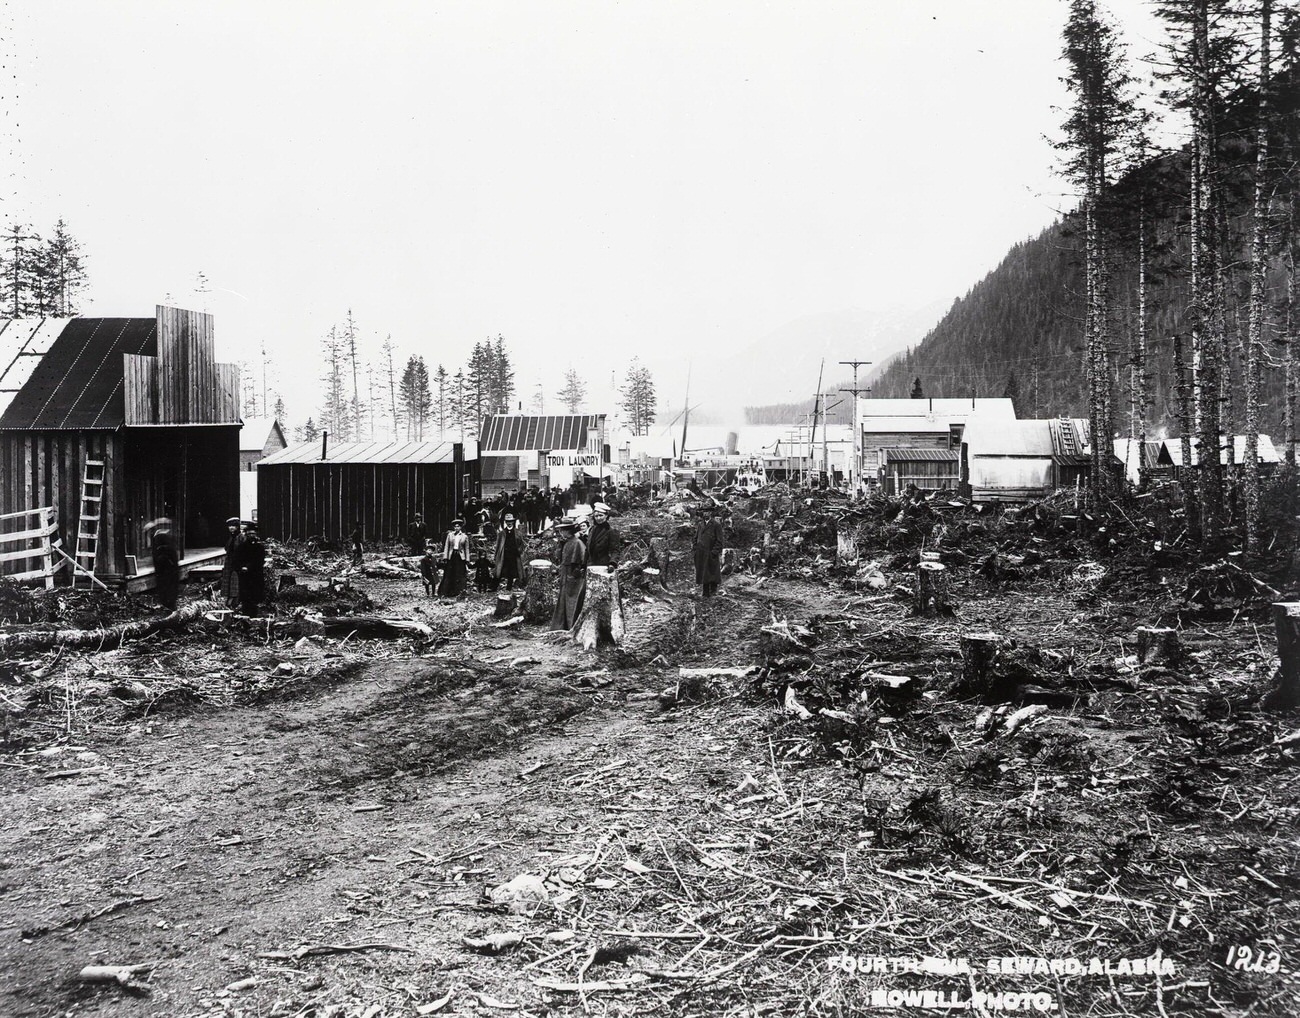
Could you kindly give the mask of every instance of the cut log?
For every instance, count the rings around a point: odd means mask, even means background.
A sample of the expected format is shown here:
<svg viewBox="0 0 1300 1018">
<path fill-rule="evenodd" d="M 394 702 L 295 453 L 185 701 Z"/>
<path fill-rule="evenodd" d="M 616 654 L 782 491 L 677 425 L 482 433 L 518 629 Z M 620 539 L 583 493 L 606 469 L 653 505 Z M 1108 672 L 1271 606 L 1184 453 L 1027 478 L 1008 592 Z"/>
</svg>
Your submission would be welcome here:
<svg viewBox="0 0 1300 1018">
<path fill-rule="evenodd" d="M 1150 665 L 1173 665 L 1178 663 L 1184 655 L 1177 630 L 1172 628 L 1142 627 L 1137 630 L 1137 656 L 1139 666 Z"/>
<path fill-rule="evenodd" d="M 591 650 L 602 644 L 622 644 L 624 634 L 624 618 L 620 601 L 617 573 L 609 567 L 596 566 L 587 568 L 586 588 L 583 608 L 572 630 L 574 641 L 585 650 Z"/>
<path fill-rule="evenodd" d="M 545 559 L 535 559 L 529 562 L 527 583 L 523 601 L 523 615 L 528 622 L 548 624 L 555 608 L 556 596 L 556 581 L 557 571 L 552 563 Z"/>
<path fill-rule="evenodd" d="M 917 568 L 917 576 L 915 610 L 917 614 L 925 616 L 933 615 L 942 611 L 948 603 L 946 569 L 942 563 L 933 561 L 921 561 Z"/>
<path fill-rule="evenodd" d="M 197 601 L 167 615 L 106 627 L 91 629 L 37 630 L 0 634 L 0 658 L 26 652 L 49 649 L 61 646 L 74 647 L 93 646 L 106 649 L 119 646 L 128 640 L 140 639 L 159 631 L 181 628 L 212 611 L 223 609 L 224 605 L 216 601 Z"/>
<path fill-rule="evenodd" d="M 994 667 L 1003 645 L 1003 638 L 992 632 L 962 634 L 960 638 L 960 646 L 962 661 L 962 686 L 965 691 L 971 693 L 987 693 L 991 688 L 995 676 Z"/>
<path fill-rule="evenodd" d="M 506 619 L 514 615 L 517 603 L 515 595 L 509 592 L 498 593 L 493 617 L 498 620 L 502 619 Z"/>
<path fill-rule="evenodd" d="M 1276 682 L 1264 699 L 1264 706 L 1269 709 L 1290 710 L 1300 705 L 1300 602 L 1280 602 L 1272 605 L 1280 664 Z"/>
<path fill-rule="evenodd" d="M 427 638 L 433 635 L 432 628 L 421 622 L 403 619 L 364 615 L 351 615 L 335 617 L 322 617 L 320 621 L 325 634 L 335 636 L 386 637 L 415 635 Z"/>
</svg>

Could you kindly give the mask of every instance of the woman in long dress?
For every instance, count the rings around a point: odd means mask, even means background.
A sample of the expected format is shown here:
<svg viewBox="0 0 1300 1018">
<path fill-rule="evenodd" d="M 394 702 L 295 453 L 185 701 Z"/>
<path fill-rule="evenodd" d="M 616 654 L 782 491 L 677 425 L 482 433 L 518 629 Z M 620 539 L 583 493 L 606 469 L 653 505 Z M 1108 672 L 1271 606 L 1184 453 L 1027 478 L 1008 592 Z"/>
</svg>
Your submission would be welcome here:
<svg viewBox="0 0 1300 1018">
<path fill-rule="evenodd" d="M 452 521 L 452 530 L 446 535 L 443 551 L 444 568 L 438 589 L 439 596 L 446 597 L 464 596 L 467 587 L 468 577 L 467 568 L 470 544 L 469 537 L 463 530 L 463 520 L 457 519 Z"/>
<path fill-rule="evenodd" d="M 585 593 L 586 575 L 586 546 L 577 534 L 577 527 L 573 522 L 561 521 L 555 527 L 566 539 L 560 555 L 557 589 L 557 600 L 551 623 L 551 630 L 566 630 L 572 628 L 580 614 Z"/>
</svg>

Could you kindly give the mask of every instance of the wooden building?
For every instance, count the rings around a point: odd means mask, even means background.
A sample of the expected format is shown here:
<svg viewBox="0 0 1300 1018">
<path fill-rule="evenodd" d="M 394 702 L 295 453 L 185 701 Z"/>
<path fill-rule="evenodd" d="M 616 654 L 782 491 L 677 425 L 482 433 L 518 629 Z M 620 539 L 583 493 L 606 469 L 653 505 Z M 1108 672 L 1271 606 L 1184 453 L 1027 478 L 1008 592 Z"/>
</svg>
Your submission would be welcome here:
<svg viewBox="0 0 1300 1018">
<path fill-rule="evenodd" d="M 476 458 L 467 458 L 462 443 L 427 441 L 397 442 L 357 442 L 332 445 L 323 440 L 294 445 L 257 463 L 257 515 L 261 534 L 280 540 L 322 538 L 341 547 L 359 521 L 367 541 L 388 540 L 403 536 L 414 514 L 421 513 L 433 534 L 443 532 L 460 512 L 465 498 L 477 490 L 480 464 Z"/>
<path fill-rule="evenodd" d="M 883 448 L 882 457 L 883 490 L 888 495 L 904 494 L 912 484 L 921 491 L 951 490 L 955 493 L 960 483 L 960 455 L 958 450 L 942 448 Z"/>
<path fill-rule="evenodd" d="M 212 315 L 159 306 L 152 318 L 0 319 L 0 515 L 48 506 L 55 508 L 66 550 L 94 548 L 94 572 L 109 581 L 150 572 L 145 525 L 160 517 L 170 518 L 184 566 L 222 555 L 225 519 L 239 506 L 239 378 L 237 366 L 215 362 Z M 86 481 L 102 473 L 102 481 Z"/>
<path fill-rule="evenodd" d="M 239 515 L 245 519 L 257 519 L 257 480 L 256 465 L 263 459 L 289 446 L 279 422 L 273 418 L 245 418 L 240 435 L 240 494 Z"/>
<path fill-rule="evenodd" d="M 857 401 L 861 477 L 865 480 L 885 484 L 887 453 L 893 457 L 896 476 L 910 469 L 904 462 L 905 450 L 931 449 L 956 453 L 960 450 L 965 429 L 970 422 L 978 419 L 1003 422 L 1015 420 L 1014 404 L 1010 398 L 936 398 L 864 398 Z"/>
<path fill-rule="evenodd" d="M 1153 472 L 1156 476 L 1180 479 L 1186 471 L 1182 462 L 1181 438 L 1168 438 L 1160 443 L 1156 457 L 1156 464 Z M 1220 463 L 1230 475 L 1237 476 L 1243 472 L 1246 455 L 1246 435 L 1231 435 L 1233 458 L 1229 469 L 1228 450 L 1229 436 L 1223 434 L 1220 438 L 1219 451 Z M 1260 433 L 1257 439 L 1257 457 L 1261 476 L 1269 477 L 1276 471 L 1282 459 L 1269 435 Z M 1192 438 L 1191 461 L 1193 469 L 1200 463 L 1196 440 Z"/>
<path fill-rule="evenodd" d="M 963 489 L 976 501 L 1025 501 L 1043 497 L 1058 489 L 1087 486 L 1091 468 L 1090 426 L 1087 419 L 1049 419 L 997 421 L 989 419 L 973 420 L 966 430 L 961 447 L 961 473 Z M 1107 449 L 1107 459 L 1116 469 L 1122 469 L 1117 459 Z"/>
<path fill-rule="evenodd" d="M 603 477 L 611 457 L 606 435 L 606 418 L 605 414 L 536 416 L 515 414 L 485 416 L 480 430 L 479 453 L 482 465 L 482 496 L 488 498 L 502 491 L 511 492 L 534 486 L 539 487 L 582 485 L 588 480 Z"/>
</svg>

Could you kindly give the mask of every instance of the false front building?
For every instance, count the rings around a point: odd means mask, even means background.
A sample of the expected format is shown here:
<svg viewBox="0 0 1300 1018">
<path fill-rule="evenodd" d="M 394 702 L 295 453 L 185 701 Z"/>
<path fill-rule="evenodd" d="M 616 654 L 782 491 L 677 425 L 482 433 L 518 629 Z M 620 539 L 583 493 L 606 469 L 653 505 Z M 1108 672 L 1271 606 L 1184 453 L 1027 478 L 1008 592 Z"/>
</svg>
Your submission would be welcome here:
<svg viewBox="0 0 1300 1018">
<path fill-rule="evenodd" d="M 221 557 L 226 520 L 239 506 L 239 378 L 237 366 L 215 361 L 212 315 L 159 306 L 153 318 L 0 319 L 0 537 L 22 526 L 22 516 L 47 507 L 53 509 L 65 552 L 105 581 L 150 573 L 147 527 L 155 519 L 168 518 L 184 565 Z M 5 573 L 20 572 L 4 561 Z"/>
<path fill-rule="evenodd" d="M 575 415 L 542 416 L 520 415 L 491 415 L 484 418 L 479 436 L 479 452 L 482 468 L 482 495 L 486 497 L 535 486 L 540 488 L 582 486 L 607 474 L 610 452 L 606 437 L 605 415 Z"/>
</svg>

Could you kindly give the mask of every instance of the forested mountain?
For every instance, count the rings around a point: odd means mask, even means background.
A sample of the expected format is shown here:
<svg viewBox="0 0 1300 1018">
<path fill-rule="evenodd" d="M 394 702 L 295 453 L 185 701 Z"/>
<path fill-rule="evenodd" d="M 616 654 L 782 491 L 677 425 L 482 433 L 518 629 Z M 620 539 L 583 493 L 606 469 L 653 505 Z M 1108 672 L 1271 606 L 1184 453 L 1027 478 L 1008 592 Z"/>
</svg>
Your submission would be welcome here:
<svg viewBox="0 0 1300 1018">
<path fill-rule="evenodd" d="M 1015 395 L 1020 416 L 1088 416 L 1085 244 L 1082 216 L 1071 215 L 1038 236 L 1015 246 L 992 272 L 956 301 L 924 340 L 888 366 L 872 383 L 874 396 L 908 397 L 918 377 L 926 396 Z M 1148 359 L 1145 367 L 1152 393 L 1147 428 L 1176 432 L 1175 338 L 1190 333 L 1189 153 L 1181 151 L 1154 156 L 1128 172 L 1115 186 L 1109 264 L 1112 305 L 1111 380 L 1116 431 L 1126 433 L 1132 416 L 1131 395 L 1138 299 L 1136 228 L 1140 207 L 1146 218 Z M 1224 386 L 1224 421 L 1242 430 L 1241 346 L 1247 331 L 1254 146 L 1250 137 L 1256 95 L 1244 88 L 1232 98 L 1220 128 L 1222 275 L 1230 384 Z M 1274 151 L 1284 169 L 1274 184 L 1273 251 L 1267 278 L 1269 351 L 1273 362 L 1263 370 L 1260 429 L 1280 436 L 1283 397 L 1282 358 L 1286 341 L 1295 342 L 1300 309 L 1288 309 L 1294 254 L 1283 249 L 1280 238 L 1294 237 L 1294 165 L 1300 149 L 1300 80 L 1293 61 L 1277 76 Z"/>
</svg>

